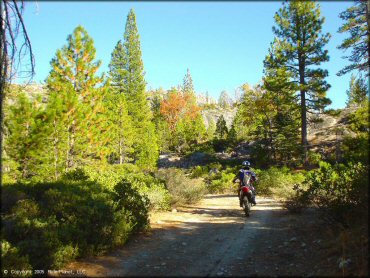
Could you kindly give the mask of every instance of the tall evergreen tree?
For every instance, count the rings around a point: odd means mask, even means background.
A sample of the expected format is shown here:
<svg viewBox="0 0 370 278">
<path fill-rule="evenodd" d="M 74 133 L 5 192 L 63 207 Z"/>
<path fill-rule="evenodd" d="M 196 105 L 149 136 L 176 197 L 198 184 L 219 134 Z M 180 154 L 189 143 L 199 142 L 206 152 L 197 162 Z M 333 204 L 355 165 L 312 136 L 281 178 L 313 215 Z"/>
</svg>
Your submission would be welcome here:
<svg viewBox="0 0 370 278">
<path fill-rule="evenodd" d="M 228 143 L 235 144 L 237 141 L 237 135 L 234 124 L 232 124 L 229 131 L 227 135 L 227 140 L 230 142 Z"/>
<path fill-rule="evenodd" d="M 292 74 L 292 81 L 298 84 L 301 112 L 301 140 L 304 150 L 304 160 L 306 165 L 308 161 L 307 152 L 308 148 L 307 133 L 307 112 L 314 110 L 321 110 L 331 102 L 326 96 L 326 92 L 330 86 L 325 80 L 328 74 L 327 70 L 318 67 L 320 64 L 329 60 L 328 51 L 324 49 L 330 37 L 330 33 L 322 34 L 322 26 L 325 18 L 321 16 L 319 4 L 314 2 L 294 0 L 284 4 L 275 15 L 275 20 L 276 26 L 273 27 L 273 31 L 277 38 L 276 44 L 279 46 L 276 50 L 277 55 L 272 59 L 266 62 L 264 67 L 271 68 L 278 68 L 282 66 L 286 67 Z"/>
<path fill-rule="evenodd" d="M 211 116 L 208 120 L 208 126 L 206 132 L 207 138 L 208 140 L 212 140 L 214 138 L 216 129 L 216 123 L 214 121 L 212 117 Z"/>
<path fill-rule="evenodd" d="M 188 98 L 188 102 L 192 104 L 192 103 L 196 102 L 196 99 L 194 87 L 192 77 L 188 68 L 187 71 L 187 72 L 183 80 L 182 91 L 184 96 Z"/>
<path fill-rule="evenodd" d="M 225 119 L 224 119 L 223 115 L 220 115 L 217 121 L 216 126 L 215 135 L 220 139 L 225 139 L 228 133 L 228 130 Z"/>
<path fill-rule="evenodd" d="M 353 70 L 357 70 L 364 73 L 366 77 L 369 77 L 370 67 L 370 4 L 369 0 L 354 0 L 355 4 L 339 15 L 341 19 L 346 22 L 339 28 L 338 32 L 341 33 L 349 32 L 349 37 L 344 40 L 338 47 L 340 49 L 347 50 L 352 48 L 351 55 L 345 57 L 352 63 L 338 72 L 338 75 L 342 75 Z"/>
<path fill-rule="evenodd" d="M 117 73 L 117 81 L 122 88 L 127 104 L 127 109 L 132 121 L 135 132 L 134 133 L 133 147 L 134 149 L 134 159 L 136 164 L 144 168 L 152 168 L 156 165 L 158 157 L 158 148 L 154 125 L 152 122 L 152 116 L 147 98 L 146 89 L 146 83 L 144 77 L 144 65 L 143 65 L 139 34 L 136 22 L 136 16 L 132 8 L 127 17 L 124 35 L 124 40 L 122 46 L 117 49 L 118 55 L 120 59 L 119 71 Z"/>
<path fill-rule="evenodd" d="M 238 106 L 237 112 L 233 120 L 233 124 L 237 133 L 238 138 L 241 138 L 247 140 L 252 140 L 253 135 L 257 128 L 258 124 L 257 124 L 260 120 L 260 115 L 259 108 L 255 105 L 256 101 L 262 97 L 262 91 L 260 86 L 256 86 L 253 88 L 247 83 L 239 87 L 242 92 L 241 102 Z"/>
<path fill-rule="evenodd" d="M 64 124 L 62 126 L 66 127 L 67 139 L 67 149 L 64 160 L 65 160 L 66 169 L 73 167 L 80 163 L 84 163 L 88 159 L 102 157 L 101 151 L 103 146 L 109 138 L 105 137 L 106 122 L 104 120 L 104 107 L 102 102 L 105 90 L 102 89 L 103 76 L 97 76 L 96 73 L 101 63 L 100 61 L 95 61 L 96 53 L 93 40 L 82 26 L 78 26 L 67 39 L 67 44 L 57 51 L 55 57 L 51 62 L 52 69 L 47 79 L 47 84 L 52 98 L 60 98 L 63 104 L 59 106 L 63 112 L 54 113 L 55 116 L 59 115 L 63 115 Z"/>
<path fill-rule="evenodd" d="M 37 174 L 43 161 L 43 155 L 45 148 L 47 145 L 46 137 L 49 130 L 45 124 L 46 116 L 41 106 L 41 101 L 39 98 L 32 101 L 22 92 L 17 95 L 16 101 L 8 110 L 8 115 L 5 124 L 9 134 L 6 139 L 5 150 L 9 157 L 18 164 L 18 169 L 21 174 L 18 178 L 23 180 L 28 179 Z"/>
<path fill-rule="evenodd" d="M 271 114 L 271 129 L 269 130 L 270 138 L 270 147 L 274 161 L 278 160 L 287 163 L 293 156 L 297 155 L 299 138 L 299 106 L 297 102 L 295 94 L 297 87 L 294 82 L 290 82 L 293 73 L 283 66 L 278 68 L 268 67 L 264 70 L 265 75 L 263 79 L 263 87 L 266 92 L 263 97 L 271 103 L 272 116 Z M 276 59 L 278 46 L 278 42 L 276 39 L 275 44 L 272 44 L 268 54 L 265 59 L 265 65 L 271 65 L 270 61 Z"/>
<path fill-rule="evenodd" d="M 182 91 L 186 104 L 185 103 L 186 116 L 183 123 L 185 139 L 188 145 L 195 144 L 202 140 L 206 133 L 206 129 L 204 123 L 203 118 L 200 112 L 201 108 L 198 106 L 192 77 L 188 68 L 187 72 L 183 80 Z"/>
<path fill-rule="evenodd" d="M 360 77 L 356 79 L 355 75 L 351 75 L 350 85 L 349 90 L 346 91 L 347 95 L 348 98 L 346 103 L 347 105 L 348 106 L 352 104 L 356 104 L 358 105 L 365 101 L 368 97 L 368 87 L 365 80 L 363 79 L 361 75 Z"/>
<path fill-rule="evenodd" d="M 170 131 L 168 127 L 168 125 L 164 117 L 161 113 L 161 104 L 166 94 L 165 90 L 163 88 L 159 88 L 159 89 L 152 91 L 151 92 L 151 110 L 153 114 L 153 121 L 155 125 L 158 142 L 160 151 L 169 151 L 169 148 L 171 144 L 171 136 Z"/>
<path fill-rule="evenodd" d="M 70 135 L 69 130 L 67 127 L 71 125 L 71 120 L 75 117 L 71 117 L 75 112 L 78 105 L 77 95 L 73 93 L 73 90 L 64 91 L 64 90 L 57 93 L 52 93 L 50 94 L 46 108 L 46 112 L 48 120 L 48 124 L 50 127 L 51 131 L 48 137 L 48 142 L 47 155 L 45 158 L 52 166 L 52 170 L 51 170 L 54 180 L 57 180 L 64 171 L 68 168 L 67 163 L 67 156 L 70 149 L 68 149 L 69 146 L 68 135 Z"/>
<path fill-rule="evenodd" d="M 126 86 L 124 82 L 126 61 L 126 57 L 122 43 L 119 41 L 112 53 L 111 57 L 111 61 L 109 65 L 110 84 L 110 88 L 105 102 L 109 111 L 110 132 L 111 138 L 110 142 L 111 150 L 111 162 L 115 162 L 116 160 L 121 164 L 126 161 L 130 161 L 133 150 L 132 145 L 133 145 L 134 131 L 132 125 L 132 119 L 129 115 L 126 101 L 125 90 Z"/>
</svg>

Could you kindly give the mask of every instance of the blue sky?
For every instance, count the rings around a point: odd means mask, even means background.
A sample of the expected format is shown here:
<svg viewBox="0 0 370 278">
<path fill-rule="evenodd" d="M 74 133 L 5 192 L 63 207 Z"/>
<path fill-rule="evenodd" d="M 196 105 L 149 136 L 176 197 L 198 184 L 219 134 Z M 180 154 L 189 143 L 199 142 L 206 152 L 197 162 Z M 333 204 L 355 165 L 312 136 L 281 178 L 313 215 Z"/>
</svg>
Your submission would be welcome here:
<svg viewBox="0 0 370 278">
<path fill-rule="evenodd" d="M 64 45 L 67 37 L 77 25 L 83 25 L 94 40 L 98 59 L 102 60 L 101 72 L 107 71 L 111 53 L 118 40 L 122 38 L 127 15 L 130 8 L 135 8 L 146 74 L 147 87 L 168 89 L 181 83 L 188 67 L 190 69 L 196 91 L 204 93 L 208 91 L 210 95 L 217 99 L 222 90 L 227 90 L 232 97 L 236 88 L 244 83 L 255 84 L 263 77 L 263 60 L 273 39 L 272 27 L 274 23 L 273 15 L 281 6 L 281 1 L 267 2 L 142 2 L 41 2 L 27 2 L 24 17 L 32 44 L 36 62 L 35 82 L 43 82 L 50 71 L 50 61 L 54 57 L 56 50 Z M 322 14 L 327 18 L 323 30 L 333 35 L 327 46 L 331 61 L 322 65 L 329 70 L 328 82 L 332 85 L 328 95 L 332 102 L 331 108 L 345 107 L 346 91 L 349 85 L 350 74 L 337 78 L 336 73 L 348 63 L 341 57 L 345 54 L 336 48 L 347 35 L 336 33 L 342 22 L 337 15 L 351 5 L 351 2 L 320 2 Z"/>
</svg>

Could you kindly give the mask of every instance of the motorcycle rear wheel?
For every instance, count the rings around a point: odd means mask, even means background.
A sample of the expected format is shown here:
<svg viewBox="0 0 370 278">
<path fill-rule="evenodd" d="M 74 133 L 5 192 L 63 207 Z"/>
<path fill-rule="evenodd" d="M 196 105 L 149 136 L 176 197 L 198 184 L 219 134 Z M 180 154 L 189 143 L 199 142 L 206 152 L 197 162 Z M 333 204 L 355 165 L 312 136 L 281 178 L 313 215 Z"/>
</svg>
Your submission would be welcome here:
<svg viewBox="0 0 370 278">
<path fill-rule="evenodd" d="M 248 218 L 250 216 L 251 204 L 248 199 L 247 196 L 244 196 L 243 199 L 243 209 L 245 213 L 245 214 Z"/>
</svg>

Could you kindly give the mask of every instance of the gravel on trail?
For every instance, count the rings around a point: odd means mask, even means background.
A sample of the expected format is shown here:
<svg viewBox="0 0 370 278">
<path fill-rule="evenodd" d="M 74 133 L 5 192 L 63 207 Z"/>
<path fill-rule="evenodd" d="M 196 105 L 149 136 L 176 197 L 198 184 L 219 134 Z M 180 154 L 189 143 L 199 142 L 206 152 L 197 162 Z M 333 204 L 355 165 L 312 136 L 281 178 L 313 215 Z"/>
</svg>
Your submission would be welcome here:
<svg viewBox="0 0 370 278">
<path fill-rule="evenodd" d="M 246 217 L 240 206 L 236 195 L 206 195 L 202 201 L 194 205 L 182 206 L 167 212 L 155 212 L 150 217 L 151 227 L 150 231 L 138 235 L 129 240 L 122 248 L 104 256 L 87 259 L 71 263 L 67 268 L 89 276 L 126 276 L 173 277 L 196 276 L 209 277 L 248 276 L 296 276 L 339 275 L 335 270 L 336 260 L 330 261 L 322 252 L 322 240 L 317 234 L 316 228 L 319 220 L 315 212 L 309 212 L 302 214 L 292 214 L 282 207 L 281 203 L 270 198 L 257 197 L 257 206 L 253 206 L 250 217 Z M 322 234 L 322 238 L 331 236 Z"/>
</svg>

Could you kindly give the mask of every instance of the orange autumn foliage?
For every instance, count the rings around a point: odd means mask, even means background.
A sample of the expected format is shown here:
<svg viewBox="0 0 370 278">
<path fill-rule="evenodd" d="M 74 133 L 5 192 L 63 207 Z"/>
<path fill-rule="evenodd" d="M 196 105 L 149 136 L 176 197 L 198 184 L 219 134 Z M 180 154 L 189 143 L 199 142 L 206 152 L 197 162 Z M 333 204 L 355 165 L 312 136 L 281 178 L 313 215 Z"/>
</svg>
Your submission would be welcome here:
<svg viewBox="0 0 370 278">
<path fill-rule="evenodd" d="M 170 130 L 173 131 L 175 128 L 178 121 L 182 118 L 186 118 L 191 120 L 195 120 L 198 115 L 200 111 L 200 107 L 196 103 L 195 101 L 191 101 L 191 97 L 187 95 L 183 95 L 179 92 L 175 90 L 171 90 L 168 94 L 166 99 L 162 100 L 160 107 L 160 112 L 163 116 L 169 125 Z"/>
</svg>

